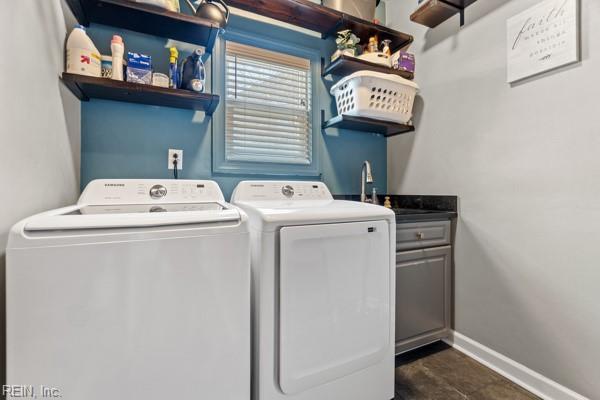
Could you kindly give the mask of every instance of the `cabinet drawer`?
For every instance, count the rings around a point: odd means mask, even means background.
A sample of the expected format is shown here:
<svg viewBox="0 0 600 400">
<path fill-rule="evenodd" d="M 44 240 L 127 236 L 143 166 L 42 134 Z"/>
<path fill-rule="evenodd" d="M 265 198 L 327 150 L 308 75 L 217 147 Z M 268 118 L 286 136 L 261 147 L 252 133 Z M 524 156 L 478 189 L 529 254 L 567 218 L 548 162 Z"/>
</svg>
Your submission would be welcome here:
<svg viewBox="0 0 600 400">
<path fill-rule="evenodd" d="M 451 221 L 437 221 L 434 222 L 410 223 L 397 225 L 396 242 L 396 247 L 397 251 L 412 249 L 441 246 L 450 244 Z"/>
</svg>

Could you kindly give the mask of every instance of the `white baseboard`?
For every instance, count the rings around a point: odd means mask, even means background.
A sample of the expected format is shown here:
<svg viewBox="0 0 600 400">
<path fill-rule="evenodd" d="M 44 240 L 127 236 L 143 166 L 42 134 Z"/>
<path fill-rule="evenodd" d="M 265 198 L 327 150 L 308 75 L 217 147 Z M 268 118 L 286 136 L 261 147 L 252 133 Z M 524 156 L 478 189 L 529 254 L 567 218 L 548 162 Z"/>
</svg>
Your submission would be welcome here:
<svg viewBox="0 0 600 400">
<path fill-rule="evenodd" d="M 589 400 L 589 399 L 532 370 L 521 364 L 475 341 L 455 331 L 450 339 L 443 340 L 451 346 L 507 378 L 513 382 L 545 400 Z"/>
</svg>

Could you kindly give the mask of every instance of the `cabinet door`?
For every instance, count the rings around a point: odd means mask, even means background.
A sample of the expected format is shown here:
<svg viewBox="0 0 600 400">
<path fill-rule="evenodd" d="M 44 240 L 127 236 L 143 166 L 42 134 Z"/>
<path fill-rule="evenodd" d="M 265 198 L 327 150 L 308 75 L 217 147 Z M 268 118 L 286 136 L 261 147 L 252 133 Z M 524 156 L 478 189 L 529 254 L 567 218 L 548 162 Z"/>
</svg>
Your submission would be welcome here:
<svg viewBox="0 0 600 400">
<path fill-rule="evenodd" d="M 442 247 L 397 253 L 396 280 L 396 353 L 409 350 L 439 339 L 446 336 L 450 329 L 451 295 L 451 246 Z"/>
</svg>

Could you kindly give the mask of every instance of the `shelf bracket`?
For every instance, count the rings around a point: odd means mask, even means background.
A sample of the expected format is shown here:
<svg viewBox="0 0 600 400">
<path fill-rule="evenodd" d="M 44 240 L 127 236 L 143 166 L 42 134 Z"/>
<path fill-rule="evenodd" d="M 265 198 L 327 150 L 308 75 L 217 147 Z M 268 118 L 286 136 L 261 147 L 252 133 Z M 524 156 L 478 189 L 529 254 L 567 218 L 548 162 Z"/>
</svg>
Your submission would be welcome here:
<svg viewBox="0 0 600 400">
<path fill-rule="evenodd" d="M 90 99 L 84 92 L 78 83 L 71 81 L 73 80 L 67 79 L 63 79 L 61 76 L 61 81 L 66 87 L 70 89 L 73 94 L 81 101 L 88 102 Z"/>
<path fill-rule="evenodd" d="M 438 0 L 442 3 L 448 6 L 457 10 L 460 16 L 460 27 L 463 27 L 465 24 L 465 7 L 459 7 L 456 5 L 445 0 Z"/>
</svg>

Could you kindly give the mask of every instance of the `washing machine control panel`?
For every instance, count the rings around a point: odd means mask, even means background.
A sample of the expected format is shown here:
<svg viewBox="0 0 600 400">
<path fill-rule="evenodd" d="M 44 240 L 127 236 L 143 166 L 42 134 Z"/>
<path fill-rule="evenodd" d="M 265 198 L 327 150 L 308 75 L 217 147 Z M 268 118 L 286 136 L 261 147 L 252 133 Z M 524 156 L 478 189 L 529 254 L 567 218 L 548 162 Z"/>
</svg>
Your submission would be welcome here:
<svg viewBox="0 0 600 400">
<path fill-rule="evenodd" d="M 220 189 L 214 181 L 202 180 L 150 180 L 142 179 L 138 180 L 128 179 L 107 179 L 91 181 L 84 191 L 78 204 L 144 204 L 167 203 L 191 203 L 225 201 Z"/>
<path fill-rule="evenodd" d="M 243 181 L 237 187 L 232 198 L 232 202 L 241 201 L 270 200 L 331 200 L 332 196 L 329 190 L 325 184 L 321 182 L 289 181 Z"/>
</svg>

